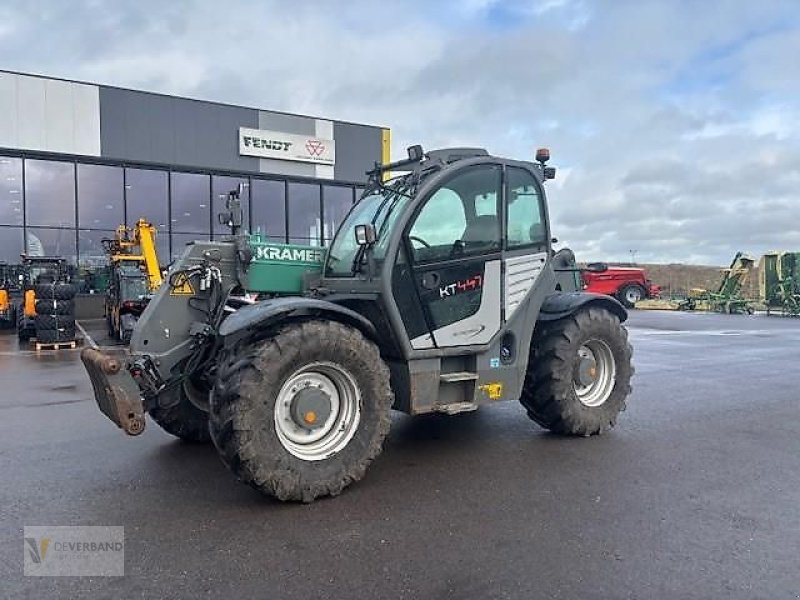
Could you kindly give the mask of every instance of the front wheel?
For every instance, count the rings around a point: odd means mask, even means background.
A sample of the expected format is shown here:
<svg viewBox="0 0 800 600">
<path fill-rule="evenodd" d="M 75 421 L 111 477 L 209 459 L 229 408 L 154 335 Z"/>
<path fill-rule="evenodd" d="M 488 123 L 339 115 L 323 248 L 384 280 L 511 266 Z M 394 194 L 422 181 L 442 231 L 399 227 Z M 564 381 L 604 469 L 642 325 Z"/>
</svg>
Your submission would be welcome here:
<svg viewBox="0 0 800 600">
<path fill-rule="evenodd" d="M 393 396 L 389 383 L 389 372 L 376 346 L 359 331 L 337 322 L 316 320 L 288 324 L 266 339 L 243 343 L 222 355 L 210 405 L 210 433 L 223 461 L 239 479 L 265 494 L 284 500 L 311 501 L 320 496 L 339 494 L 347 485 L 362 478 L 369 464 L 380 452 L 389 428 Z"/>
<path fill-rule="evenodd" d="M 614 426 L 620 412 L 625 409 L 626 399 L 631 390 L 630 380 L 634 371 L 631 361 L 632 350 L 627 338 L 627 332 L 616 316 L 604 309 L 590 307 L 558 321 L 537 324 L 532 345 L 532 351 L 520 401 L 527 410 L 530 418 L 542 426 L 555 432 L 585 436 L 602 433 Z"/>
</svg>

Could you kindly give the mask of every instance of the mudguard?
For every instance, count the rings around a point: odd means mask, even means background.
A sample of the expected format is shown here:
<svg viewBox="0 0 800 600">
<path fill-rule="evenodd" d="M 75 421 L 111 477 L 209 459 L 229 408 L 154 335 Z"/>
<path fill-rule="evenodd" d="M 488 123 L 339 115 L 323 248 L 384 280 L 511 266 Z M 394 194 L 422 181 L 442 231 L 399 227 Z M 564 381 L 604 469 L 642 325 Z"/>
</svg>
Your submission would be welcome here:
<svg viewBox="0 0 800 600">
<path fill-rule="evenodd" d="M 538 317 L 538 321 L 554 321 L 569 316 L 585 306 L 595 306 L 606 309 L 617 316 L 621 322 L 626 321 L 628 316 L 627 312 L 620 302 L 609 296 L 586 292 L 555 293 L 545 298 Z"/>
<path fill-rule="evenodd" d="M 286 297 L 267 300 L 245 306 L 232 314 L 223 321 L 219 333 L 226 345 L 257 329 L 261 329 L 288 319 L 308 317 L 321 317 L 346 323 L 359 329 L 368 337 L 373 340 L 377 339 L 377 333 L 372 323 L 362 315 L 347 308 L 328 301 L 313 298 L 297 297 Z"/>
</svg>

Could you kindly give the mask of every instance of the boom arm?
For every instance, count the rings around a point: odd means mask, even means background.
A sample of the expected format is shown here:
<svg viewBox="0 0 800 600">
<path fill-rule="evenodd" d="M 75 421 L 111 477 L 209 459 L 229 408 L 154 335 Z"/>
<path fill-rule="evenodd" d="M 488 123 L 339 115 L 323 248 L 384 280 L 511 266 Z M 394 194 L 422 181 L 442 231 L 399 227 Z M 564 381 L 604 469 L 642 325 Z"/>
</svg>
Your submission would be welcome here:
<svg viewBox="0 0 800 600">
<path fill-rule="evenodd" d="M 162 275 L 156 249 L 155 240 L 156 231 L 153 225 L 143 219 L 139 219 L 136 224 L 134 230 L 134 239 L 138 244 L 142 251 L 141 255 L 147 272 L 150 291 L 156 291 L 162 286 Z"/>
</svg>

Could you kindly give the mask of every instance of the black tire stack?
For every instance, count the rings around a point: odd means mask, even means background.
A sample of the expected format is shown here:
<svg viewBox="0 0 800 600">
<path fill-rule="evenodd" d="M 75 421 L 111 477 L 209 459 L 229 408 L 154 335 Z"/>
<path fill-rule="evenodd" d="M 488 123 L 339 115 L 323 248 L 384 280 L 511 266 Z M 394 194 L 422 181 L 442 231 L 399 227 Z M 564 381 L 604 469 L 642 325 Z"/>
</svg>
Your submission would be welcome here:
<svg viewBox="0 0 800 600">
<path fill-rule="evenodd" d="M 75 305 L 74 300 L 77 290 L 74 285 L 65 283 L 37 284 L 34 289 L 36 299 L 34 324 L 36 332 L 36 339 L 38 343 L 47 344 L 74 341 L 76 337 L 75 312 Z"/>
</svg>

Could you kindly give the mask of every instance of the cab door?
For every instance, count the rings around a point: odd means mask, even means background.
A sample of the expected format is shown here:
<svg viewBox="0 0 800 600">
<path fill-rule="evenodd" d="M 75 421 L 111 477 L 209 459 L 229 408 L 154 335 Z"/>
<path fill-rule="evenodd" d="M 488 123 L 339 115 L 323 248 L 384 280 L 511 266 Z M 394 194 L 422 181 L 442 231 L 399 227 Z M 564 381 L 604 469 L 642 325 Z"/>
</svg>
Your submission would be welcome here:
<svg viewBox="0 0 800 600">
<path fill-rule="evenodd" d="M 502 272 L 501 265 L 502 169 L 501 165 L 481 164 L 459 171 L 430 194 L 404 232 L 405 255 L 415 294 L 425 321 L 425 333 L 408 331 L 412 347 L 418 349 L 437 347 L 444 348 L 488 343 L 501 328 Z"/>
</svg>

